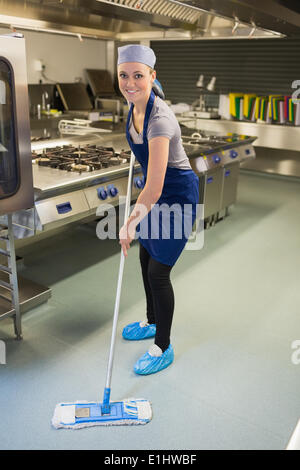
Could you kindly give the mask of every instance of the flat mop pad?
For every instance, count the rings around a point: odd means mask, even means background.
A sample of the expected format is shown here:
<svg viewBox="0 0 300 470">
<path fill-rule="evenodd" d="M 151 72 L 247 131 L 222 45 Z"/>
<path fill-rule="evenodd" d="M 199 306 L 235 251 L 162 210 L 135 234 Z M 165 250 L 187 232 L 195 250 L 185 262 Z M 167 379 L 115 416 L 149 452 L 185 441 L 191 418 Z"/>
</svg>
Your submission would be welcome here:
<svg viewBox="0 0 300 470">
<path fill-rule="evenodd" d="M 109 413 L 103 413 L 101 403 L 80 401 L 71 403 L 61 403 L 56 406 L 52 420 L 52 425 L 56 428 L 68 428 L 77 429 L 99 425 L 129 425 L 146 424 L 152 419 L 152 412 L 150 402 L 144 399 L 134 399 L 130 398 L 119 402 L 111 402 L 109 405 Z"/>
</svg>

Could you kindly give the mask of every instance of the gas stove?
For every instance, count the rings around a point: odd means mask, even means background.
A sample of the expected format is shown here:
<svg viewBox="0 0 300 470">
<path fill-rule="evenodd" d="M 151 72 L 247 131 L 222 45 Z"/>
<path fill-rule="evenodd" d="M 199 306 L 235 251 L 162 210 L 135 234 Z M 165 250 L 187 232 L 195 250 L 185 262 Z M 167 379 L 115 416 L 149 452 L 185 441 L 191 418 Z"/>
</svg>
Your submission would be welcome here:
<svg viewBox="0 0 300 470">
<path fill-rule="evenodd" d="M 33 209 L 19 216 L 18 225 L 29 229 L 28 234 L 54 229 L 68 223 L 85 220 L 90 217 L 94 218 L 99 207 L 118 206 L 127 192 L 128 172 L 130 164 L 131 153 L 124 133 L 109 134 L 90 136 L 69 136 L 42 142 L 32 143 L 32 155 L 35 205 Z M 135 161 L 132 197 L 136 199 L 143 188 L 144 183 L 141 166 Z M 20 229 L 20 239 L 22 234 Z"/>
<path fill-rule="evenodd" d="M 197 146 L 198 150 L 203 148 L 203 151 L 208 151 L 212 152 L 216 150 L 224 150 L 228 148 L 238 147 L 242 146 L 246 144 L 251 144 L 257 138 L 249 136 L 241 136 L 236 134 L 220 135 L 213 135 L 215 134 L 208 135 L 203 132 L 192 132 L 190 128 L 188 133 L 186 128 L 181 128 L 184 129 L 182 139 L 183 144 Z"/>
<path fill-rule="evenodd" d="M 255 153 L 252 144 L 256 138 L 249 136 L 242 136 L 235 134 L 222 135 L 209 134 L 203 131 L 199 132 L 181 125 L 182 135 L 182 141 L 186 151 L 190 148 L 189 155 L 191 157 L 195 157 L 191 162 L 193 168 L 198 172 L 202 173 L 215 168 L 219 166 L 222 167 L 235 162 L 241 162 L 249 158 L 255 158 Z"/>
<path fill-rule="evenodd" d="M 70 172 L 76 172 L 80 174 L 84 172 L 92 172 L 94 171 L 121 165 L 130 161 L 130 151 L 121 151 L 119 154 L 115 152 L 114 148 L 110 147 L 101 146 L 94 144 L 89 144 L 85 145 L 80 145 L 76 146 L 72 145 L 65 145 L 42 149 L 40 153 L 33 151 L 32 154 L 33 162 L 40 166 L 53 168 Z"/>
</svg>

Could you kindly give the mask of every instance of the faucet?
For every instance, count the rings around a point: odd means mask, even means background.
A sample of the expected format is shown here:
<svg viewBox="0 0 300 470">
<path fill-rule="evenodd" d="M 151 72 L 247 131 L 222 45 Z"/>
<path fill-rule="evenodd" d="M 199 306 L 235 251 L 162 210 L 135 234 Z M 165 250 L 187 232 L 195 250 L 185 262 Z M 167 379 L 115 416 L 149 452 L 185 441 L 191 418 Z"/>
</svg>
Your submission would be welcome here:
<svg viewBox="0 0 300 470">
<path fill-rule="evenodd" d="M 48 91 L 46 91 L 42 93 L 42 110 L 46 110 L 46 99 L 50 98 L 49 97 L 48 93 L 46 92 Z"/>
</svg>

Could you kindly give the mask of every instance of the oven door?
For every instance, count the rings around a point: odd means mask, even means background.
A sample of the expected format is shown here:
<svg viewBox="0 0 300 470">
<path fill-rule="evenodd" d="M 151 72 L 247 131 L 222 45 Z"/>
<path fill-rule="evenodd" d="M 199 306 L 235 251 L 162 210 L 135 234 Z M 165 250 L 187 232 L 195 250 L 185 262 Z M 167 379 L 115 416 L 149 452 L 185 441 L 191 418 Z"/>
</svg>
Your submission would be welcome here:
<svg viewBox="0 0 300 470">
<path fill-rule="evenodd" d="M 0 200 L 14 195 L 18 191 L 20 183 L 20 171 L 18 149 L 17 143 L 15 102 L 14 77 L 13 70 L 10 63 L 3 57 L 0 58 Z"/>
<path fill-rule="evenodd" d="M 0 215 L 5 214 L 32 207 L 34 202 L 33 193 L 32 168 L 28 99 L 26 67 L 25 42 L 24 38 L 9 36 L 0 36 Z"/>
</svg>

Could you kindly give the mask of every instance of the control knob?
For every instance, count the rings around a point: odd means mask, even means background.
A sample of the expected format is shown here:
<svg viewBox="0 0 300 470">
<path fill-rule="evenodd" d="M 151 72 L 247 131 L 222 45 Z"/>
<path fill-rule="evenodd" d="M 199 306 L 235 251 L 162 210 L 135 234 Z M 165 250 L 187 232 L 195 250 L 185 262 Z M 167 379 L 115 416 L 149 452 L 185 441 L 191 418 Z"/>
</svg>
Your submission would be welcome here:
<svg viewBox="0 0 300 470">
<path fill-rule="evenodd" d="M 98 188 L 97 190 L 98 198 L 104 200 L 106 199 L 108 195 L 106 190 L 102 187 L 103 188 Z"/>
<path fill-rule="evenodd" d="M 141 189 L 144 185 L 144 183 L 142 179 L 138 177 L 138 178 L 135 179 L 134 184 L 136 188 Z"/>
<path fill-rule="evenodd" d="M 109 194 L 111 197 L 115 197 L 118 193 L 118 191 L 117 187 L 113 186 L 112 186 L 108 188 Z"/>
<path fill-rule="evenodd" d="M 230 150 L 230 157 L 233 159 L 237 157 L 238 156 L 238 152 L 234 150 Z"/>
</svg>

